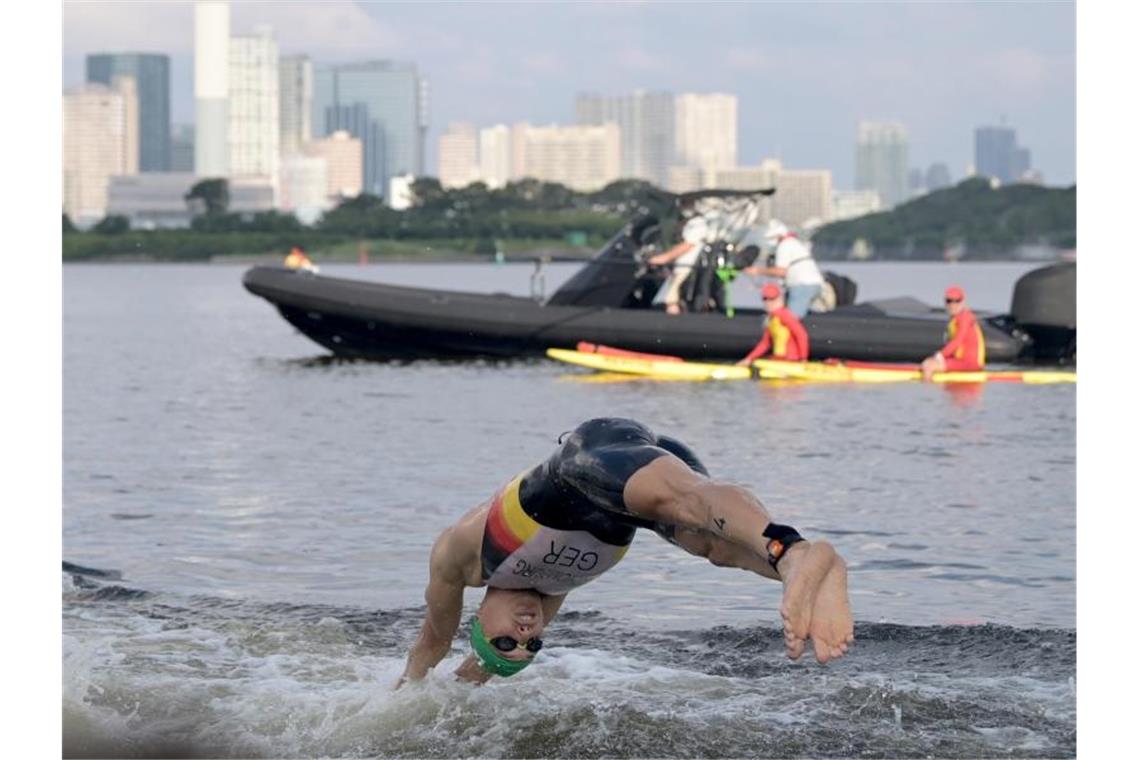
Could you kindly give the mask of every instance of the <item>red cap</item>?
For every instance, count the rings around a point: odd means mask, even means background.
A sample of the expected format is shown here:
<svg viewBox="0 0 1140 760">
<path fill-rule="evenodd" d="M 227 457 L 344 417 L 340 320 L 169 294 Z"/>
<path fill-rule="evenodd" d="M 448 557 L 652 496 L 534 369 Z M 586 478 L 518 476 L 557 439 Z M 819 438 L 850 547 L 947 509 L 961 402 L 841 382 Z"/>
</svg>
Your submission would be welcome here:
<svg viewBox="0 0 1140 760">
<path fill-rule="evenodd" d="M 767 282 L 761 289 L 761 296 L 766 299 L 771 298 L 776 298 L 781 297 L 782 292 L 779 286 L 771 282 Z"/>
<path fill-rule="evenodd" d="M 959 286 L 949 286 L 945 292 L 945 298 L 949 300 L 964 300 L 965 297 L 964 292 Z"/>
</svg>

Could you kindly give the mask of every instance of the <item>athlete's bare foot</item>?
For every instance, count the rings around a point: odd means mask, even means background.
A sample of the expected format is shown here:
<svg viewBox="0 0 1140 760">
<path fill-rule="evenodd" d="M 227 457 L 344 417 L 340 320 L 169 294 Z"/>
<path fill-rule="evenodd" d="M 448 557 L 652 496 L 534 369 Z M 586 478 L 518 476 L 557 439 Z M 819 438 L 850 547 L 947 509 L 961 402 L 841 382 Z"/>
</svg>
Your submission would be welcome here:
<svg viewBox="0 0 1140 760">
<path fill-rule="evenodd" d="M 807 639 L 811 633 L 811 626 L 817 592 L 837 558 L 834 548 L 826 541 L 817 541 L 806 547 L 792 546 L 783 559 L 784 593 L 780 608 L 784 626 L 785 646 L 788 657 L 795 660 L 803 654 Z"/>
<path fill-rule="evenodd" d="M 853 622 L 848 599 L 846 565 L 841 557 L 836 556 L 829 571 L 816 591 L 809 628 L 809 633 L 817 661 L 824 663 L 843 656 L 847 653 L 849 644 L 854 641 Z"/>
</svg>

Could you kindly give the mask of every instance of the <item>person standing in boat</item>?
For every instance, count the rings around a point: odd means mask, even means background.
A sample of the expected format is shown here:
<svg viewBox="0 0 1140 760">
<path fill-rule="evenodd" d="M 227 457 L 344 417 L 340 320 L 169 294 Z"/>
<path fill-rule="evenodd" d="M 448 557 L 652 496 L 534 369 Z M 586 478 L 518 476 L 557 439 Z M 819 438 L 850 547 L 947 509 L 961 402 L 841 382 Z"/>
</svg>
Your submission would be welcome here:
<svg viewBox="0 0 1140 760">
<path fill-rule="evenodd" d="M 680 314 L 682 310 L 681 301 L 682 286 L 694 270 L 701 251 L 708 235 L 708 224 L 701 216 L 690 218 L 683 228 L 681 241 L 666 251 L 648 258 L 648 263 L 655 266 L 674 265 L 667 287 L 665 298 L 666 312 L 671 315 Z"/>
<path fill-rule="evenodd" d="M 824 284 L 824 278 L 812 255 L 810 247 L 801 240 L 779 220 L 774 219 L 769 222 L 764 235 L 766 243 L 774 248 L 774 259 L 770 266 L 746 268 L 745 273 L 782 279 L 787 291 L 787 309 L 801 320 L 807 315 L 813 301 L 821 295 Z"/>
<path fill-rule="evenodd" d="M 755 359 L 762 357 L 771 349 L 772 358 L 793 361 L 806 361 L 809 357 L 809 337 L 798 317 L 786 306 L 780 287 L 770 282 L 765 284 L 761 290 L 764 306 L 768 313 L 767 323 L 761 339 L 749 353 L 736 364 L 748 365 Z"/>
<path fill-rule="evenodd" d="M 945 308 L 951 318 L 947 328 L 948 342 L 937 352 L 922 362 L 923 380 L 930 381 L 934 373 L 950 371 L 978 371 L 985 368 L 985 346 L 983 334 L 974 314 L 965 302 L 965 295 L 963 289 L 957 286 L 950 286 L 945 293 Z"/>
</svg>

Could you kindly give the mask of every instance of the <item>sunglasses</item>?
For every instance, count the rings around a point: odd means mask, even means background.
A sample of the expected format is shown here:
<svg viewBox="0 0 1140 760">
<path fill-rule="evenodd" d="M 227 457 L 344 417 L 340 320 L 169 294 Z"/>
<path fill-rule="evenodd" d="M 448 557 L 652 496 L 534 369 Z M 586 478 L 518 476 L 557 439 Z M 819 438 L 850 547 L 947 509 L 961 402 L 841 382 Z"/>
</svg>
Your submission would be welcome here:
<svg viewBox="0 0 1140 760">
<path fill-rule="evenodd" d="M 488 639 L 488 642 L 496 649 L 505 653 L 509 653 L 519 649 L 524 649 L 529 652 L 536 653 L 542 649 L 543 645 L 543 641 L 538 638 L 532 638 L 522 644 L 512 637 L 506 635 Z"/>
<path fill-rule="evenodd" d="M 948 304 L 961 303 L 963 299 L 951 299 L 947 298 L 949 299 L 945 299 L 945 303 Z"/>
<path fill-rule="evenodd" d="M 764 297 L 763 300 L 765 302 L 778 300 L 779 297 Z"/>
</svg>

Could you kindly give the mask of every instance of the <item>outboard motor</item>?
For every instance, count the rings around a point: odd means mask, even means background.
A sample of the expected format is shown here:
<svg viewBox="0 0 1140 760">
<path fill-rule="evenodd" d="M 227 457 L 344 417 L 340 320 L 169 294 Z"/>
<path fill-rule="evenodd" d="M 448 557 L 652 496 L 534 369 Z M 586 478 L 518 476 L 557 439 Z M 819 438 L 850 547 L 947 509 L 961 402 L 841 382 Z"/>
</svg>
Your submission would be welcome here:
<svg viewBox="0 0 1140 760">
<path fill-rule="evenodd" d="M 1014 287 L 1010 313 L 1017 326 L 1032 337 L 1034 358 L 1067 362 L 1076 360 L 1076 263 L 1064 262 L 1033 270 L 1020 277 Z"/>
<path fill-rule="evenodd" d="M 825 279 L 831 286 L 835 294 L 836 299 L 835 306 L 841 306 L 852 305 L 855 303 L 857 294 L 857 285 L 855 281 L 848 277 L 831 271 L 822 272 Z"/>
</svg>

